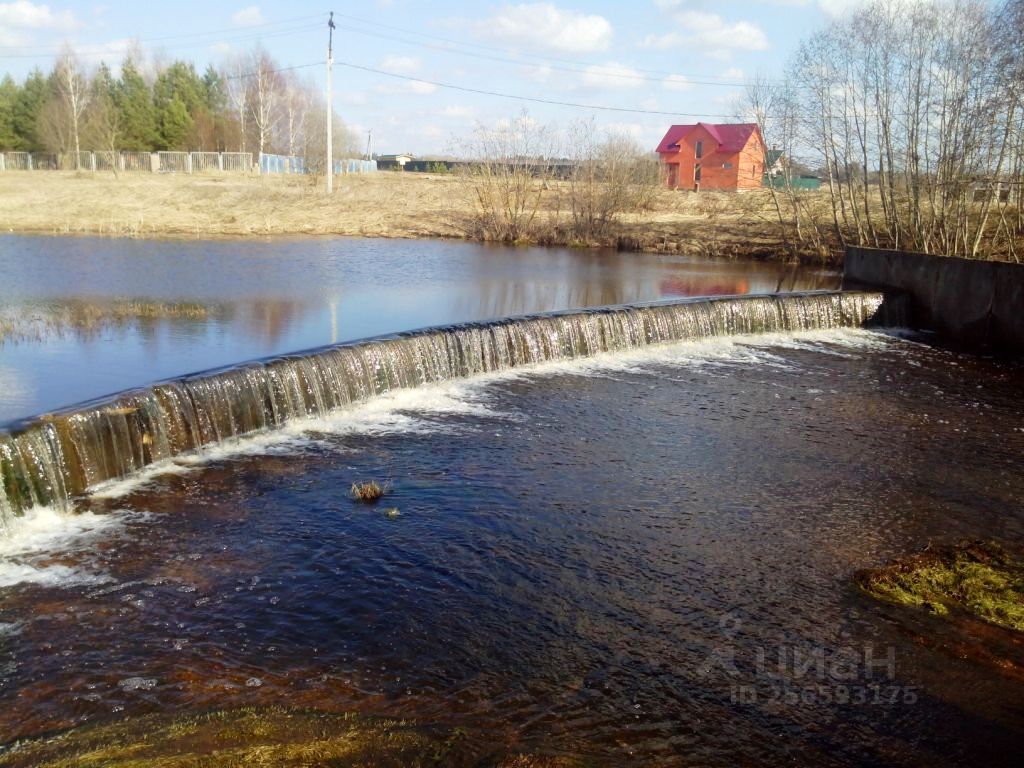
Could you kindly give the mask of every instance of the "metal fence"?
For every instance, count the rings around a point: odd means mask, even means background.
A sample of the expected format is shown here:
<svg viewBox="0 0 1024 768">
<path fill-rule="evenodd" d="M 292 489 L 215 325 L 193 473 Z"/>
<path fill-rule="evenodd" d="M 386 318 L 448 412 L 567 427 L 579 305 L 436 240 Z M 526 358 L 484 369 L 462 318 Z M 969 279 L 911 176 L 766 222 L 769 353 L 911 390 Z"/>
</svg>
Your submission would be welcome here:
<svg viewBox="0 0 1024 768">
<path fill-rule="evenodd" d="M 343 159 L 344 160 L 335 161 L 334 166 L 335 174 L 347 174 L 376 172 L 378 170 L 377 161 L 373 160 Z"/>
<path fill-rule="evenodd" d="M 84 151 L 77 153 L 46 153 L 6 152 L 0 153 L 0 172 L 38 170 L 144 172 L 182 173 L 249 172 L 253 170 L 252 153 L 162 151 L 158 152 L 120 151 Z"/>
<path fill-rule="evenodd" d="M 119 152 L 120 170 L 125 171 L 143 171 L 150 172 L 154 171 L 154 164 L 153 155 L 148 152 L 130 151 L 132 152 Z"/>
<path fill-rule="evenodd" d="M 0 153 L 0 171 L 66 170 L 197 174 L 195 173 L 247 173 L 256 170 L 262 174 L 305 174 L 313 170 L 305 157 L 261 153 L 255 166 L 252 153 L 234 152 L 208 152 L 164 151 L 154 152 L 122 151 L 85 151 L 77 153 L 44 153 L 10 152 Z M 341 159 L 334 162 L 334 173 L 339 174 L 369 173 L 379 170 L 375 160 Z"/>
<path fill-rule="evenodd" d="M 302 174 L 306 173 L 306 162 L 304 157 L 298 156 L 290 156 L 265 153 L 261 153 L 259 157 L 259 169 L 261 174 Z"/>
<path fill-rule="evenodd" d="M 32 170 L 31 154 L 27 152 L 8 152 L 3 155 L 5 162 L 5 170 Z"/>
<path fill-rule="evenodd" d="M 187 152 L 171 151 L 161 151 L 156 153 L 157 157 L 157 169 L 163 173 L 191 173 L 192 169 L 191 154 Z"/>
</svg>

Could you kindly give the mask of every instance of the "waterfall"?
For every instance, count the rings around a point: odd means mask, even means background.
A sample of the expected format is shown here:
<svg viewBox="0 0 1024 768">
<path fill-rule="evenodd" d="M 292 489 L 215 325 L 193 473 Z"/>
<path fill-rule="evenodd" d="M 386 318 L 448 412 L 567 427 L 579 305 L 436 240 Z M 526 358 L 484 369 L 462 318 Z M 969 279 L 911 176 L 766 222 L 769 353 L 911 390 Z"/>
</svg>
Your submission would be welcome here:
<svg viewBox="0 0 1024 768">
<path fill-rule="evenodd" d="M 70 509 L 73 498 L 106 481 L 127 477 L 148 465 L 234 437 L 278 427 L 290 419 L 323 415 L 398 388 L 407 388 L 531 364 L 568 359 L 674 341 L 730 335 L 862 326 L 870 322 L 899 325 L 903 319 L 888 300 L 884 309 L 890 315 L 882 320 L 883 294 L 862 292 L 817 292 L 813 293 L 691 300 L 579 310 L 428 329 L 323 348 L 186 377 L 21 422 L 0 438 L 0 536 L 13 517 L 38 504 Z"/>
</svg>

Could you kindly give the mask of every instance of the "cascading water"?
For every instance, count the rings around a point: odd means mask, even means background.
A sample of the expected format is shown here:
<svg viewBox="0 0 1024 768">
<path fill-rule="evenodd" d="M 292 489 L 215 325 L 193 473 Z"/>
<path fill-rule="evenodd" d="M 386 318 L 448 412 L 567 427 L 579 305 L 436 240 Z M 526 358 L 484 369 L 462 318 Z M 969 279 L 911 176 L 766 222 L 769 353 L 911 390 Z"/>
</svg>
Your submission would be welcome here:
<svg viewBox="0 0 1024 768">
<path fill-rule="evenodd" d="M 70 509 L 72 498 L 106 481 L 127 477 L 151 464 L 234 437 L 277 427 L 292 419 L 316 416 L 358 403 L 385 392 L 537 363 L 570 359 L 666 342 L 730 335 L 864 326 L 870 322 L 902 325 L 901 310 L 887 301 L 885 318 L 878 317 L 883 305 L 883 294 L 859 292 L 813 293 L 696 300 L 581 310 L 430 329 L 315 350 L 179 379 L 25 422 L 0 437 L 0 536 L 13 517 L 38 504 Z"/>
</svg>

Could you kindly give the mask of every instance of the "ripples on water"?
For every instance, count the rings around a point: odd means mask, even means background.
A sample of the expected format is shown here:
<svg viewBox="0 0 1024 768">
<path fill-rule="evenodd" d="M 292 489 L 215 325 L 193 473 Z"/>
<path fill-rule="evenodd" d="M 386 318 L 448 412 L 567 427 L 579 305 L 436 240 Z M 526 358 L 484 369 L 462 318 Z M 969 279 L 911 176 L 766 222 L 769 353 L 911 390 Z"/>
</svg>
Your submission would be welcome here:
<svg viewBox="0 0 1024 768">
<path fill-rule="evenodd" d="M 0 617 L 0 731 L 7 739 L 126 714 L 274 703 L 398 716 L 467 729 L 473 741 L 517 750 L 554 749 L 614 764 L 1012 765 L 1023 731 L 1019 645 L 996 638 L 1015 655 L 1004 669 L 964 651 L 963 641 L 939 618 L 870 601 L 851 586 L 852 572 L 937 541 L 984 536 L 1016 544 L 1024 539 L 1020 465 L 1024 436 L 1019 400 L 1024 374 L 1019 364 L 968 357 L 873 333 L 847 331 L 675 345 L 394 394 L 307 431 L 229 446 L 141 485 L 109 487 L 74 529 L 7 554 L 5 567 L 32 570 L 5 574 Z M 379 508 L 356 505 L 346 494 L 351 481 L 390 480 L 394 491 Z M 801 671 L 793 656 L 853 670 L 848 680 L 819 679 L 813 664 Z M 865 649 L 893 665 L 865 666 Z"/>
</svg>

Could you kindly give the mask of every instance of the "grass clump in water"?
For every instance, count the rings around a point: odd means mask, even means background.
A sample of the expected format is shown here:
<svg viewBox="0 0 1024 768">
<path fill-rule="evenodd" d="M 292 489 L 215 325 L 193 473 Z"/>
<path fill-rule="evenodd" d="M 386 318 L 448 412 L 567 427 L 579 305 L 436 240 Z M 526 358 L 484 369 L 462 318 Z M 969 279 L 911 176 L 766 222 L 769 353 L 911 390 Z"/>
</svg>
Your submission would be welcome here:
<svg viewBox="0 0 1024 768">
<path fill-rule="evenodd" d="M 378 501 L 385 494 L 387 490 L 386 486 L 380 484 L 375 481 L 370 481 L 363 483 L 353 483 L 350 491 L 352 495 L 356 500 L 367 503 L 372 503 Z"/>
<path fill-rule="evenodd" d="M 978 541 L 926 550 L 919 554 L 904 558 L 884 567 L 859 571 L 855 578 L 859 586 L 874 597 L 891 602 L 922 607 L 938 615 L 946 615 L 954 607 L 997 625 L 1024 632 L 1024 563 L 1016 560 L 995 543 Z"/>
</svg>

